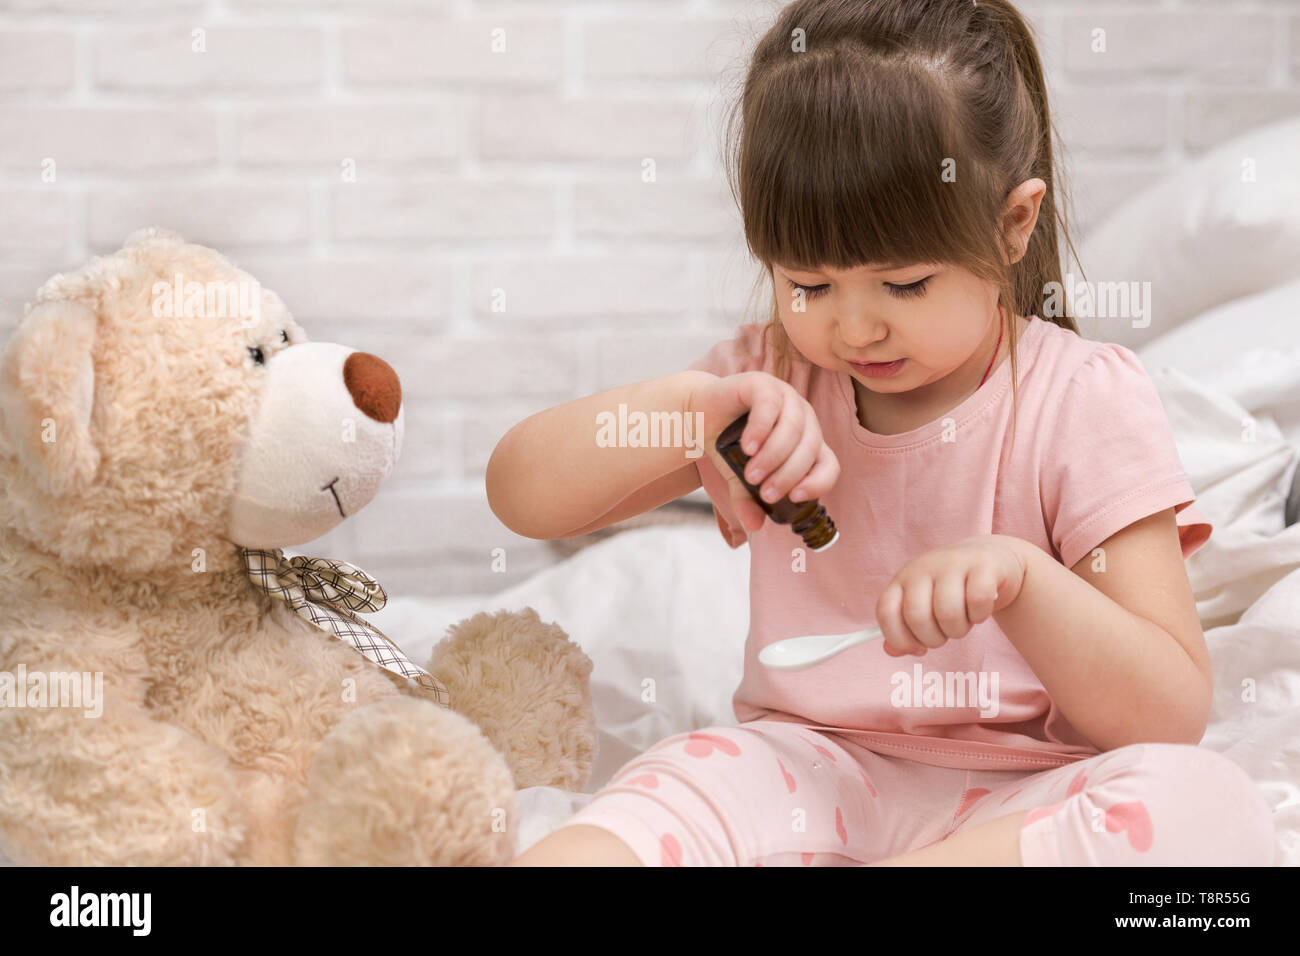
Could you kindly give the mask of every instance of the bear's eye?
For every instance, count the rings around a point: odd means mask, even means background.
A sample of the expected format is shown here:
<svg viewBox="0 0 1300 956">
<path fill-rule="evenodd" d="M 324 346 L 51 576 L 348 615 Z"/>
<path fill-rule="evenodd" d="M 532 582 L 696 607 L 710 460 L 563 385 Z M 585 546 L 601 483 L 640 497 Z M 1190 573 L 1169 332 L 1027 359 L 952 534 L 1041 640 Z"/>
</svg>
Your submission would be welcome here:
<svg viewBox="0 0 1300 956">
<path fill-rule="evenodd" d="M 265 355 L 260 347 L 249 347 L 248 350 L 256 365 L 265 365 Z"/>
<path fill-rule="evenodd" d="M 287 331 L 282 329 L 281 331 L 282 341 L 287 344 L 290 340 Z"/>
</svg>

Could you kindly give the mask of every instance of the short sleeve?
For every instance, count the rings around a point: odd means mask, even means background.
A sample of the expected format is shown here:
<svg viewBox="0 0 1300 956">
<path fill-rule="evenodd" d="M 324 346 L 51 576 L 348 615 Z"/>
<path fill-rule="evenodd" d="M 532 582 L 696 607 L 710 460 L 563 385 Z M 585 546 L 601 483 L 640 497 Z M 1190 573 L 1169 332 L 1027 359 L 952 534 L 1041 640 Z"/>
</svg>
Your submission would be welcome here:
<svg viewBox="0 0 1300 956">
<path fill-rule="evenodd" d="M 1132 351 L 1114 343 L 1102 343 L 1074 373 L 1063 393 L 1040 468 L 1040 486 L 1045 520 L 1052 543 L 1065 567 L 1071 567 L 1110 536 L 1138 520 L 1173 506 L 1183 555 L 1187 559 L 1207 542 L 1213 526 L 1194 505 L 1195 495 L 1181 464 L 1172 430 L 1153 382 Z"/>
<path fill-rule="evenodd" d="M 765 370 L 769 364 L 762 324 L 742 325 L 732 338 L 717 343 L 687 368 L 705 371 L 723 377 L 747 371 Z M 747 542 L 749 534 L 731 506 L 727 482 L 707 455 L 700 455 L 695 462 L 702 485 L 712 502 L 718 527 L 725 541 L 733 549 Z"/>
</svg>

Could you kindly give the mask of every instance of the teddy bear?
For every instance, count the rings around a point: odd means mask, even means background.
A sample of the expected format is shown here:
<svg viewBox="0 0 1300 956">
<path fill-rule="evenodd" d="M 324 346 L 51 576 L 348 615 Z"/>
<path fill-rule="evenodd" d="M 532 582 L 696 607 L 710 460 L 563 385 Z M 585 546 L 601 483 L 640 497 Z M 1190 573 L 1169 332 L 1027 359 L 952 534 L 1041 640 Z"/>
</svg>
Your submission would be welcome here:
<svg viewBox="0 0 1300 956">
<path fill-rule="evenodd" d="M 550 785 L 577 792 L 587 781 L 597 745 L 589 685 L 591 662 L 560 628 L 532 610 L 481 612 L 450 628 L 424 669 L 364 616 L 384 604 L 384 591 L 365 571 L 338 560 L 283 553 L 319 537 L 369 503 L 399 457 L 404 425 L 400 381 L 384 360 L 339 344 L 310 341 L 278 296 L 219 253 L 161 228 L 133 232 L 121 249 L 44 283 L 0 354 L 0 850 L 17 865 L 501 865 L 513 856 L 515 788 Z"/>
</svg>

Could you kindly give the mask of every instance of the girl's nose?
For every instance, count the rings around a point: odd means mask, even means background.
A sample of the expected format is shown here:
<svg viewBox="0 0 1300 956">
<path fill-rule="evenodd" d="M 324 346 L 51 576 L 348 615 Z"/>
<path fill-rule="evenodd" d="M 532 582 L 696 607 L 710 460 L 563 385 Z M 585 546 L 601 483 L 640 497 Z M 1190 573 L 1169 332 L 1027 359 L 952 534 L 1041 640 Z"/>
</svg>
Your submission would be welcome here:
<svg viewBox="0 0 1300 956">
<path fill-rule="evenodd" d="M 888 335 L 888 329 L 883 324 L 870 319 L 865 318 L 858 320 L 837 320 L 837 328 L 839 336 L 847 349 L 856 352 L 860 352 L 881 341 Z"/>
</svg>

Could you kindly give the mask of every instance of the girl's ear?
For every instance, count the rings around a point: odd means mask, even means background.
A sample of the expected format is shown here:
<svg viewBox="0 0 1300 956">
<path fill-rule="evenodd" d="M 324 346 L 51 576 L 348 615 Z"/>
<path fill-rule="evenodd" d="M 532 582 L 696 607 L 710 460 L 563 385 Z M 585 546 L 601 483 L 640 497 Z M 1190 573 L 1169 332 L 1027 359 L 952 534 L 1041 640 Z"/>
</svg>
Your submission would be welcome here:
<svg viewBox="0 0 1300 956">
<path fill-rule="evenodd" d="M 92 355 L 97 329 L 97 316 L 83 304 L 70 301 L 39 303 L 30 309 L 0 355 L 0 429 L 24 466 L 58 496 L 82 490 L 95 478 L 101 457 L 90 436 L 90 421 L 94 392 L 94 370 Z"/>
</svg>

